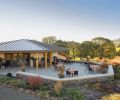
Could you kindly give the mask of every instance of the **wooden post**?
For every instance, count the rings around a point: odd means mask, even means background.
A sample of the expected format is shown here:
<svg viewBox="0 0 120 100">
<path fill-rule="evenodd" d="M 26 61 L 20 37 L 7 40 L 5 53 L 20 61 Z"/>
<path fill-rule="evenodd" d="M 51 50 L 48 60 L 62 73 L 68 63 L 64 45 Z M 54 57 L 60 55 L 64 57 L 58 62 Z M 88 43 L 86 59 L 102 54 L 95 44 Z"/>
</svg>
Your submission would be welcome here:
<svg viewBox="0 0 120 100">
<path fill-rule="evenodd" d="M 47 53 L 45 53 L 45 67 L 47 70 L 48 65 L 47 67 Z"/>
<path fill-rule="evenodd" d="M 52 52 L 50 52 L 50 67 L 52 67 L 52 60 L 53 56 Z"/>
<path fill-rule="evenodd" d="M 36 52 L 36 69 L 38 69 L 38 52 Z"/>
</svg>

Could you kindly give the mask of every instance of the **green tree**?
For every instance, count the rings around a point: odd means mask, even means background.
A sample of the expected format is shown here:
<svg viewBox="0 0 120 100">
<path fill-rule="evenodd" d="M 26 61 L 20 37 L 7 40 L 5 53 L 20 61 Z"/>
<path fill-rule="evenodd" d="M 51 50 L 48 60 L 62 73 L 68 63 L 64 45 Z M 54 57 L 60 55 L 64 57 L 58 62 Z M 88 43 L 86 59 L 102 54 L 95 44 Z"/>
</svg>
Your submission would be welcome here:
<svg viewBox="0 0 120 100">
<path fill-rule="evenodd" d="M 44 37 L 42 40 L 43 43 L 50 44 L 55 44 L 55 43 L 57 40 L 55 36 L 47 36 L 49 37 Z"/>
<path fill-rule="evenodd" d="M 99 45 L 95 43 L 93 43 L 90 41 L 85 41 L 81 43 L 79 51 L 80 53 L 80 57 L 85 58 L 90 58 L 88 57 L 92 58 L 97 56 L 99 48 Z"/>
<path fill-rule="evenodd" d="M 67 49 L 66 53 L 65 53 L 68 58 L 69 56 L 69 55 L 68 42 L 67 41 L 59 40 L 58 40 L 53 44 Z"/>
<path fill-rule="evenodd" d="M 62 40 L 58 40 L 53 44 L 55 45 L 66 48 L 68 47 L 68 42 Z"/>
<path fill-rule="evenodd" d="M 108 58 L 113 58 L 115 56 L 116 52 L 115 46 L 113 42 L 113 41 L 110 40 L 106 38 L 100 37 L 95 37 L 97 38 L 93 38 L 92 41 L 92 42 L 100 45 L 99 52 L 98 53 L 98 57 L 103 58 L 103 57 Z"/>
<path fill-rule="evenodd" d="M 68 43 L 69 55 L 70 56 L 74 58 L 75 61 L 75 57 L 79 55 L 79 49 L 80 43 L 72 41 L 69 41 Z"/>
</svg>

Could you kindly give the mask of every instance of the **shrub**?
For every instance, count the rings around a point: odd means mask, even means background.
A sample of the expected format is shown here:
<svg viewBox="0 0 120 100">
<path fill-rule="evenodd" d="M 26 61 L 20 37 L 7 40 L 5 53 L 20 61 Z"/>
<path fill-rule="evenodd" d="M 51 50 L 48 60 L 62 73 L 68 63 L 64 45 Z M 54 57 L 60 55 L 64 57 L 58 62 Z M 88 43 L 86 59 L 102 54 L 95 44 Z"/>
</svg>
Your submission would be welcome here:
<svg viewBox="0 0 120 100">
<path fill-rule="evenodd" d="M 95 63 L 96 62 L 99 62 L 101 60 L 98 58 L 94 58 Z"/>
<path fill-rule="evenodd" d="M 65 70 L 64 65 L 62 66 L 60 66 L 58 70 L 59 70 L 58 74 L 59 78 L 64 78 L 64 72 Z"/>
<path fill-rule="evenodd" d="M 118 64 L 114 65 L 113 66 L 115 74 L 114 75 L 115 79 L 120 79 L 120 65 Z"/>
<path fill-rule="evenodd" d="M 60 94 L 61 88 L 62 90 L 62 85 L 61 81 L 57 81 L 54 86 L 54 89 L 57 94 Z"/>
<path fill-rule="evenodd" d="M 37 96 L 44 97 L 45 98 L 49 97 L 49 92 L 50 92 L 47 86 L 42 85 L 41 87 L 40 85 L 40 88 L 36 90 Z"/>
<path fill-rule="evenodd" d="M 17 87 L 27 89 L 28 87 L 25 81 L 21 80 L 18 80 L 17 83 Z"/>
<path fill-rule="evenodd" d="M 9 83 L 9 80 L 11 80 L 11 78 L 6 76 L 4 77 L 0 77 L 0 83 L 3 84 Z"/>
<path fill-rule="evenodd" d="M 23 72 L 25 72 L 25 64 L 24 60 L 21 59 L 19 62 L 20 70 Z"/>
<path fill-rule="evenodd" d="M 60 92 L 60 94 L 56 94 L 56 92 L 52 92 L 51 96 L 53 96 L 59 98 L 61 99 L 59 100 L 84 100 L 84 96 L 80 91 L 79 89 L 75 88 L 62 88 Z"/>
<path fill-rule="evenodd" d="M 7 77 L 5 76 L 4 78 L 4 76 L 0 78 L 0 83 L 9 85 L 16 86 L 17 84 L 17 80 L 14 78 Z"/>
<path fill-rule="evenodd" d="M 100 69 L 99 67 L 98 72 L 105 73 L 107 73 L 108 67 L 107 63 L 103 63 L 102 65 L 101 63 Z"/>
<path fill-rule="evenodd" d="M 110 94 L 110 95 L 102 97 L 102 99 L 100 100 L 120 100 L 120 94 Z"/>
<path fill-rule="evenodd" d="M 84 96 L 80 91 L 79 89 L 75 88 L 70 88 L 67 90 L 68 94 L 67 92 L 68 96 L 68 99 L 71 100 L 84 100 Z"/>
<path fill-rule="evenodd" d="M 37 77 L 33 76 L 29 76 L 27 79 L 27 82 L 30 88 L 35 89 L 39 88 L 42 83 L 42 79 L 40 77 L 36 76 Z"/>
<path fill-rule="evenodd" d="M 5 84 L 13 86 L 22 88 L 26 89 L 27 87 L 26 82 L 22 80 L 8 77 L 1 77 L 0 79 L 0 83 L 3 84 Z"/>
</svg>

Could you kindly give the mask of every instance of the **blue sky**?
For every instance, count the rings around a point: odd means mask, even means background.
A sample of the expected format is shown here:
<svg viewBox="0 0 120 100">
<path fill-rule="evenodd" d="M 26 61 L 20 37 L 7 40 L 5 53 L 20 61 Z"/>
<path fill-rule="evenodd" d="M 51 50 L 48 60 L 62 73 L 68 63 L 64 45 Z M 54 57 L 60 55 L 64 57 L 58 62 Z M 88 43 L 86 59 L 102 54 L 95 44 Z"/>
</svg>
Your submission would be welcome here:
<svg viewBox="0 0 120 100">
<path fill-rule="evenodd" d="M 81 42 L 86 40 L 90 40 L 95 37 L 100 36 L 105 37 L 111 39 L 115 39 L 120 38 L 120 0 L 0 0 L 0 41 L 6 41 L 20 39 L 24 38 L 31 39 L 42 40 L 43 37 L 48 36 L 56 36 L 58 40 L 59 39 L 66 40 Z"/>
</svg>

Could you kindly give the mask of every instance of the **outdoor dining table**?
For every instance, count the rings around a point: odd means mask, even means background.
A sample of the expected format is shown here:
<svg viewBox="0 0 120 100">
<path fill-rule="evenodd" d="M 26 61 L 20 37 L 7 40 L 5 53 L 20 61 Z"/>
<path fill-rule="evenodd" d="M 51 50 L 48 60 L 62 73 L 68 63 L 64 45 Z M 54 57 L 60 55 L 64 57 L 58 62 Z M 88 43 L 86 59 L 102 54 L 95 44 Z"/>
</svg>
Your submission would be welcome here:
<svg viewBox="0 0 120 100">
<path fill-rule="evenodd" d="M 77 71 L 76 69 L 70 68 L 66 70 L 70 72 L 73 77 L 76 70 Z"/>
</svg>

